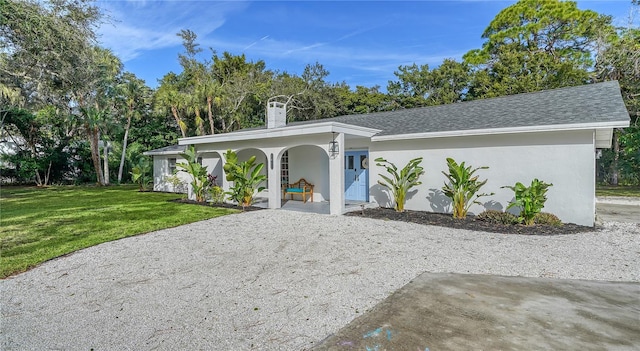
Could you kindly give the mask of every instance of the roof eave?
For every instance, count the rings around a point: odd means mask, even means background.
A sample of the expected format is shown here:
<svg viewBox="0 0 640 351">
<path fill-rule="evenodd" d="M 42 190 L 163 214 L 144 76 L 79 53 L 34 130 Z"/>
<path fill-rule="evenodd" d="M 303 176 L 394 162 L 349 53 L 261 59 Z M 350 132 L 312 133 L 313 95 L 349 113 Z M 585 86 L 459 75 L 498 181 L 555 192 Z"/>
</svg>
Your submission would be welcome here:
<svg viewBox="0 0 640 351">
<path fill-rule="evenodd" d="M 185 150 L 174 150 L 172 151 L 167 151 L 155 152 L 151 151 L 143 152 L 143 155 L 148 156 L 153 156 L 172 155 L 178 155 L 185 152 L 183 151 Z"/>
<path fill-rule="evenodd" d="M 629 126 L 629 120 L 625 121 L 599 122 L 588 123 L 550 125 L 528 126 L 518 127 L 496 128 L 479 129 L 469 130 L 461 130 L 434 132 L 403 134 L 399 134 L 374 136 L 371 138 L 372 142 L 417 139 L 424 139 L 448 137 L 475 136 L 501 134 L 527 133 L 538 132 L 565 131 L 601 129 L 603 130 L 615 128 L 623 128 Z"/>
<path fill-rule="evenodd" d="M 381 131 L 379 130 L 355 125 L 336 122 L 322 122 L 316 123 L 276 128 L 241 131 L 225 134 L 221 134 L 182 138 L 178 140 L 178 145 L 204 144 L 259 139 L 265 139 L 305 135 L 327 133 L 342 133 L 365 137 L 371 137 Z"/>
</svg>

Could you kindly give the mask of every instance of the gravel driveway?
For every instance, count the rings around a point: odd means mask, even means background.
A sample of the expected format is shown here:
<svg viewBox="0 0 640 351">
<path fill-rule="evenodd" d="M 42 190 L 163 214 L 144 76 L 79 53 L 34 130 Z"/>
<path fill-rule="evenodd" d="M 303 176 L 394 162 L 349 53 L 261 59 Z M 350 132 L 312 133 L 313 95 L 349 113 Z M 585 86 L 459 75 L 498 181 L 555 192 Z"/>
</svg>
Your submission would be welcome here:
<svg viewBox="0 0 640 351">
<path fill-rule="evenodd" d="M 51 349 L 78 350 L 229 349 L 292 350 L 308 349 L 370 308 L 423 272 L 479 273 L 496 275 L 622 281 L 640 281 L 640 225 L 634 224 L 608 223 L 598 232 L 548 237 L 490 234 L 396 222 L 275 210 L 265 210 L 227 216 L 99 245 L 46 263 L 35 269 L 0 282 L 2 350 Z"/>
</svg>

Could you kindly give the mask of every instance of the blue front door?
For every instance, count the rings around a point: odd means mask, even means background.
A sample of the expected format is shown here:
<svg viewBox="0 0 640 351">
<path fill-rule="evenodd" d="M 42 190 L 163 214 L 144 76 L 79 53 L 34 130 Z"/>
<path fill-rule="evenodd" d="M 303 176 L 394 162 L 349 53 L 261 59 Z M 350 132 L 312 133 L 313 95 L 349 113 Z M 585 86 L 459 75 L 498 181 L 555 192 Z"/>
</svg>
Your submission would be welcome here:
<svg viewBox="0 0 640 351">
<path fill-rule="evenodd" d="M 360 201 L 368 201 L 368 190 L 369 186 L 368 181 L 368 151 L 349 151 L 345 153 L 345 200 Z"/>
</svg>

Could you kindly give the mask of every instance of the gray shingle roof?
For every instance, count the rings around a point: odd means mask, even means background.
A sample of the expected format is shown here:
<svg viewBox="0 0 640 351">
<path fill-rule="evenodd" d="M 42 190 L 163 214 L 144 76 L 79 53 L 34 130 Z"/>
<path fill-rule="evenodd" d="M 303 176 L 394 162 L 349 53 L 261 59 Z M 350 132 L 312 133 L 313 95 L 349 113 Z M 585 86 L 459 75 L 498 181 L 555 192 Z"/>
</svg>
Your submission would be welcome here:
<svg viewBox="0 0 640 351">
<path fill-rule="evenodd" d="M 557 125 L 570 124 L 629 121 L 629 116 L 622 99 L 618 81 L 600 83 L 507 96 L 452 104 L 358 115 L 349 115 L 313 121 L 290 123 L 290 125 L 333 121 L 382 130 L 376 136 L 422 133 L 462 131 L 485 129 Z"/>
<path fill-rule="evenodd" d="M 585 124 L 612 123 L 616 126 L 628 125 L 630 118 L 623 101 L 617 80 L 600 83 L 479 100 L 436 106 L 357 115 L 348 115 L 324 119 L 289 123 L 286 127 L 292 127 L 320 123 L 335 122 L 381 130 L 373 137 L 429 133 L 445 133 L 449 135 L 477 130 L 484 130 L 490 133 L 493 129 L 516 128 L 552 129 L 554 125 L 573 125 L 578 127 Z M 184 152 L 184 146 L 175 145 L 146 152 L 147 155 L 176 154 Z M 228 135 L 254 130 L 265 130 L 266 126 L 245 129 L 223 134 Z M 215 138 L 222 134 L 218 134 L 200 142 L 215 142 Z"/>
</svg>

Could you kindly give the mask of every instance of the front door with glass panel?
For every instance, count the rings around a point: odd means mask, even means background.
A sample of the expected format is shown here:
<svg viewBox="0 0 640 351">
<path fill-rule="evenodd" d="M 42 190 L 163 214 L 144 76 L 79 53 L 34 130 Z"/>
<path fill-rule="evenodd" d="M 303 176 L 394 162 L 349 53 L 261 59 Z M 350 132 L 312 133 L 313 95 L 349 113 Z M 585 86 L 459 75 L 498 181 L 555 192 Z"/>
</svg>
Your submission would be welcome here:
<svg viewBox="0 0 640 351">
<path fill-rule="evenodd" d="M 353 201 L 368 201 L 368 151 L 349 151 L 345 153 L 345 199 Z"/>
</svg>

